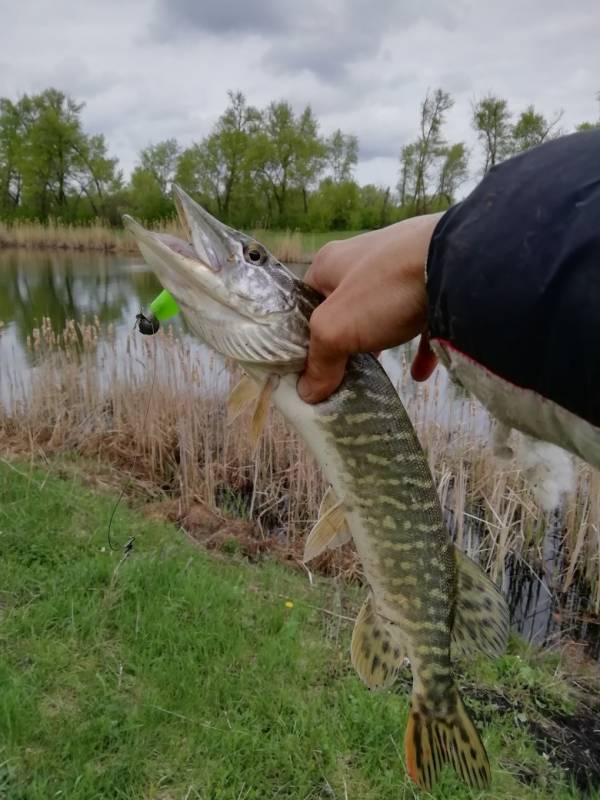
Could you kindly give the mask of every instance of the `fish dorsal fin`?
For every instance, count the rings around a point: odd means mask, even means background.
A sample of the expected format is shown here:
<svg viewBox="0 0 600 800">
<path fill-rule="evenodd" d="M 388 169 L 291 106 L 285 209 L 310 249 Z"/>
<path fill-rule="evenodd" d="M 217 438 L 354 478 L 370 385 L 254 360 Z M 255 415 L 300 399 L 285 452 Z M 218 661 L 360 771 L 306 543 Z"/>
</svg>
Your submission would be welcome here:
<svg viewBox="0 0 600 800">
<path fill-rule="evenodd" d="M 249 404 L 256 401 L 260 394 L 261 389 L 261 385 L 247 375 L 243 375 L 241 379 L 232 390 L 227 401 L 227 411 L 228 421 L 231 422 L 239 416 Z"/>
<path fill-rule="evenodd" d="M 342 502 L 338 501 L 330 506 L 318 520 L 310 532 L 305 544 L 303 560 L 307 562 L 315 558 L 327 548 L 332 549 L 340 547 L 352 538 L 345 517 L 345 511 Z M 324 504 L 324 500 L 321 504 L 321 510 Z"/>
<path fill-rule="evenodd" d="M 400 666 L 405 656 L 405 651 L 398 641 L 396 636 L 392 636 L 392 627 L 376 610 L 372 595 L 368 595 L 358 615 L 354 628 L 351 645 L 351 655 L 352 663 L 362 681 L 371 689 L 390 687 L 396 678 Z"/>
<path fill-rule="evenodd" d="M 497 587 L 478 565 L 459 549 L 455 548 L 458 575 L 456 608 L 452 634 L 452 652 L 467 655 L 482 653 L 491 657 L 497 657 L 503 653 L 507 644 L 510 623 L 508 607 L 505 599 Z"/>
</svg>

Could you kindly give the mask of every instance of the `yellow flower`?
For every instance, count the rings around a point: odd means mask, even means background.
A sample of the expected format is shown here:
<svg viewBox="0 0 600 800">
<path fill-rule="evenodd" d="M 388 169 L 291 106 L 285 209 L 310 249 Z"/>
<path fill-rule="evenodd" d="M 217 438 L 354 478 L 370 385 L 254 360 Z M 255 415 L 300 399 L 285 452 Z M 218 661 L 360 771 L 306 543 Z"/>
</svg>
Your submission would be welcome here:
<svg viewBox="0 0 600 800">
<path fill-rule="evenodd" d="M 285 605 L 285 607 L 290 609 L 294 607 L 294 603 L 290 600 L 287 600 L 284 605 Z"/>
</svg>

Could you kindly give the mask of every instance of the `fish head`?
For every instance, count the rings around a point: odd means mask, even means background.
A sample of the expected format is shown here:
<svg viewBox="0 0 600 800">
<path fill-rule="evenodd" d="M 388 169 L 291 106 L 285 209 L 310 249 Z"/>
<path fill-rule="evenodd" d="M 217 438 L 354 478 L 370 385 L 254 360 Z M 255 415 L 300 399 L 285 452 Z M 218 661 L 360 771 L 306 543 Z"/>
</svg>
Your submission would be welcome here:
<svg viewBox="0 0 600 800">
<path fill-rule="evenodd" d="M 123 223 L 135 238 L 142 254 L 163 286 L 177 302 L 190 328 L 214 350 L 245 365 L 253 364 L 291 372 L 301 370 L 306 358 L 309 332 L 308 319 L 319 299 L 257 240 L 222 223 L 210 214 L 176 184 L 173 189 L 176 208 L 187 238 L 183 239 L 146 229 L 127 214 Z"/>
</svg>

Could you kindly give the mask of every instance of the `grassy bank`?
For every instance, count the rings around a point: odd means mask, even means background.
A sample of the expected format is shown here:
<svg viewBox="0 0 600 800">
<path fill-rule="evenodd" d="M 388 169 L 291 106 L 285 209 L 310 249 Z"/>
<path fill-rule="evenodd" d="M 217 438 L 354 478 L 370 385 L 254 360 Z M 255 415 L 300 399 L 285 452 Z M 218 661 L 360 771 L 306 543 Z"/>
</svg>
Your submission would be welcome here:
<svg viewBox="0 0 600 800">
<path fill-rule="evenodd" d="M 0 797 L 24 800 L 114 798 L 185 799 L 346 798 L 357 800 L 415 798 L 418 794 L 405 777 L 401 752 L 407 708 L 407 674 L 392 692 L 369 694 L 354 675 L 348 657 L 349 635 L 361 592 L 321 579 L 314 583 L 267 560 L 256 566 L 234 555 L 207 554 L 173 526 L 144 518 L 140 511 L 120 507 L 114 529 L 118 552 L 107 549 L 106 528 L 116 494 L 89 490 L 71 476 L 73 464 L 51 461 L 40 469 L 0 460 L 0 572 L 3 658 L 0 664 Z M 581 689 L 592 677 L 580 672 L 569 681 L 557 655 L 542 657 L 525 651 L 513 642 L 512 652 L 496 662 L 469 666 L 461 681 L 468 703 L 482 730 L 493 767 L 493 789 L 479 796 L 496 800 L 581 797 L 575 783 L 598 785 L 592 757 L 584 765 L 561 737 L 567 723 L 582 729 L 576 743 L 583 758 L 582 732 L 587 732 L 586 747 L 597 754 L 598 746 L 583 705 L 592 701 Z M 457 800 L 472 796 L 449 771 L 432 796 Z M 97 485 L 104 480 L 89 462 L 76 462 L 78 473 Z M 123 561 L 122 544 L 135 535 L 134 551 Z"/>
<path fill-rule="evenodd" d="M 44 224 L 35 221 L 7 223 L 0 221 L 0 248 L 13 247 L 35 249 L 80 250 L 137 254 L 139 250 L 133 237 L 124 230 L 107 226 L 100 221 L 90 225 L 69 225 L 55 221 Z M 316 251 L 328 241 L 338 238 L 346 238 L 357 233 L 352 231 L 317 233 L 307 233 L 283 231 L 257 230 L 253 234 L 270 249 L 277 257 L 286 262 L 309 262 Z M 183 235 L 176 221 L 164 221 L 154 226 L 157 231 Z"/>
</svg>

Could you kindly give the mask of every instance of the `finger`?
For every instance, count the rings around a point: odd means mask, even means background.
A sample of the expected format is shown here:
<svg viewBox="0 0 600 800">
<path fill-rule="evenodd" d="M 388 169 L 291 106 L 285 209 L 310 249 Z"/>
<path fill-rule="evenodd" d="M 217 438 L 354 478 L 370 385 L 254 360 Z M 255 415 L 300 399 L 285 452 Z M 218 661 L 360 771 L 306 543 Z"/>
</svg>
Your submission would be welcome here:
<svg viewBox="0 0 600 800">
<path fill-rule="evenodd" d="M 304 276 L 303 281 L 314 289 L 327 296 L 333 292 L 347 273 L 349 269 L 348 261 L 343 255 L 344 243 L 336 241 L 328 243 L 319 250 Z"/>
<path fill-rule="evenodd" d="M 317 403 L 327 398 L 340 384 L 344 375 L 347 359 L 347 355 L 332 352 L 317 340 L 311 339 L 306 367 L 298 382 L 297 389 L 300 396 L 306 403 Z"/>
<path fill-rule="evenodd" d="M 431 349 L 429 343 L 429 334 L 423 333 L 420 338 L 418 349 L 411 366 L 411 374 L 414 380 L 419 381 L 425 381 L 431 376 L 437 365 L 437 358 Z"/>
</svg>

